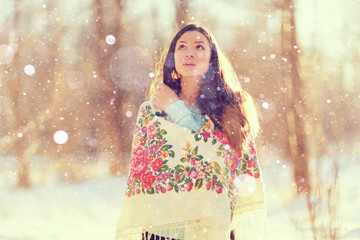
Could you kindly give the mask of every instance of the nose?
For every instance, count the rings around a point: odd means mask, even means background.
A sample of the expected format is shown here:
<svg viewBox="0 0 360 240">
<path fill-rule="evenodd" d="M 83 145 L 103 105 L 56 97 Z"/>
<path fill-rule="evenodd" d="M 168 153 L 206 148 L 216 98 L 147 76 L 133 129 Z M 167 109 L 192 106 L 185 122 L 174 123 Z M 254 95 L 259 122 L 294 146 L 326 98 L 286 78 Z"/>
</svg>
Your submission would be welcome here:
<svg viewBox="0 0 360 240">
<path fill-rule="evenodd" d="M 194 56 L 193 52 L 192 51 L 188 51 L 186 54 L 186 57 L 189 58 L 193 58 Z"/>
</svg>

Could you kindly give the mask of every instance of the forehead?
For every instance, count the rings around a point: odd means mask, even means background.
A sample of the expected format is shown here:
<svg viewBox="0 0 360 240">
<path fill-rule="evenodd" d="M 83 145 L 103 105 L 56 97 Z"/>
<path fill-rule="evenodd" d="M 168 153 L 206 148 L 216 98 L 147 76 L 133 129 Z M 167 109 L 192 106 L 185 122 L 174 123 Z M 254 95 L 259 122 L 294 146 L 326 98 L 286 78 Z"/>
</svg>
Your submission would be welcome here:
<svg viewBox="0 0 360 240">
<path fill-rule="evenodd" d="M 209 42 L 205 35 L 197 31 L 187 31 L 181 36 L 177 42 L 177 43 L 181 42 L 192 43 L 201 41 L 206 44 L 209 44 Z"/>
</svg>

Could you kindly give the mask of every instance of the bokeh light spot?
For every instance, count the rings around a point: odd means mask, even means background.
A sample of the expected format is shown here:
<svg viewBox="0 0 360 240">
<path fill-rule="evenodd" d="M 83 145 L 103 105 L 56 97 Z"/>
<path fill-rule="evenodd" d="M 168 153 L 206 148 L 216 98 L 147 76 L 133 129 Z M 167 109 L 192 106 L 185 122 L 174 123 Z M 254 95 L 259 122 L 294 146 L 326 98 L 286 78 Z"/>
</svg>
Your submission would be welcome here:
<svg viewBox="0 0 360 240">
<path fill-rule="evenodd" d="M 29 75 L 30 76 L 34 74 L 35 74 L 35 67 L 33 65 L 29 64 L 25 66 L 24 69 L 25 74 Z"/>
<path fill-rule="evenodd" d="M 106 38 L 106 42 L 108 45 L 112 45 L 115 44 L 116 40 L 115 36 L 111 35 L 107 35 Z"/>
<path fill-rule="evenodd" d="M 58 144 L 65 144 L 68 140 L 68 135 L 65 131 L 61 130 L 55 132 L 53 137 L 55 142 Z"/>
</svg>

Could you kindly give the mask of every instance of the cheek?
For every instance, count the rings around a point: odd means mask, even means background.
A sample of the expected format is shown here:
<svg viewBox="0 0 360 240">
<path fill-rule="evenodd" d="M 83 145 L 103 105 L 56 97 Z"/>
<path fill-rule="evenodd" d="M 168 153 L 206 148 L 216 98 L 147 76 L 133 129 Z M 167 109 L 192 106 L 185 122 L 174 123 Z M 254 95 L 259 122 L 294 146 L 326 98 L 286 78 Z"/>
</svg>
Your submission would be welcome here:
<svg viewBox="0 0 360 240">
<path fill-rule="evenodd" d="M 180 60 L 177 58 L 173 59 L 175 60 L 175 68 L 178 72 L 180 65 Z"/>
<path fill-rule="evenodd" d="M 177 66 L 181 65 L 181 64 L 183 60 L 183 56 L 182 58 L 181 54 L 178 53 L 174 55 L 175 66 Z"/>
<path fill-rule="evenodd" d="M 203 54 L 199 55 L 199 60 L 201 60 L 201 64 L 203 68 L 206 68 L 206 71 L 208 69 L 210 61 L 210 55 L 205 53 L 206 54 Z"/>
<path fill-rule="evenodd" d="M 210 54 L 206 53 L 199 53 L 197 56 L 199 60 L 203 61 L 204 62 L 210 62 Z"/>
<path fill-rule="evenodd" d="M 203 63 L 203 65 L 200 71 L 201 71 L 202 74 L 205 74 L 209 69 L 209 63 L 207 62 L 205 63 Z"/>
</svg>

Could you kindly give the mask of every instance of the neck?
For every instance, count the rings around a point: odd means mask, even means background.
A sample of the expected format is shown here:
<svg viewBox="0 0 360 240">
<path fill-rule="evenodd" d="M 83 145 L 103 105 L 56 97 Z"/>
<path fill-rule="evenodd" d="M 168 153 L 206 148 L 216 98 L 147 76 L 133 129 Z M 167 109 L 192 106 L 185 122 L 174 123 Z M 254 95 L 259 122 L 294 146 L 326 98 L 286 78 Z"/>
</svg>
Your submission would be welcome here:
<svg viewBox="0 0 360 240">
<path fill-rule="evenodd" d="M 179 94 L 180 100 L 181 98 L 184 102 L 186 106 L 193 106 L 197 104 L 197 97 L 198 97 L 201 85 L 201 77 L 198 79 L 191 77 L 184 77 L 184 75 L 181 79 L 181 93 Z"/>
</svg>

